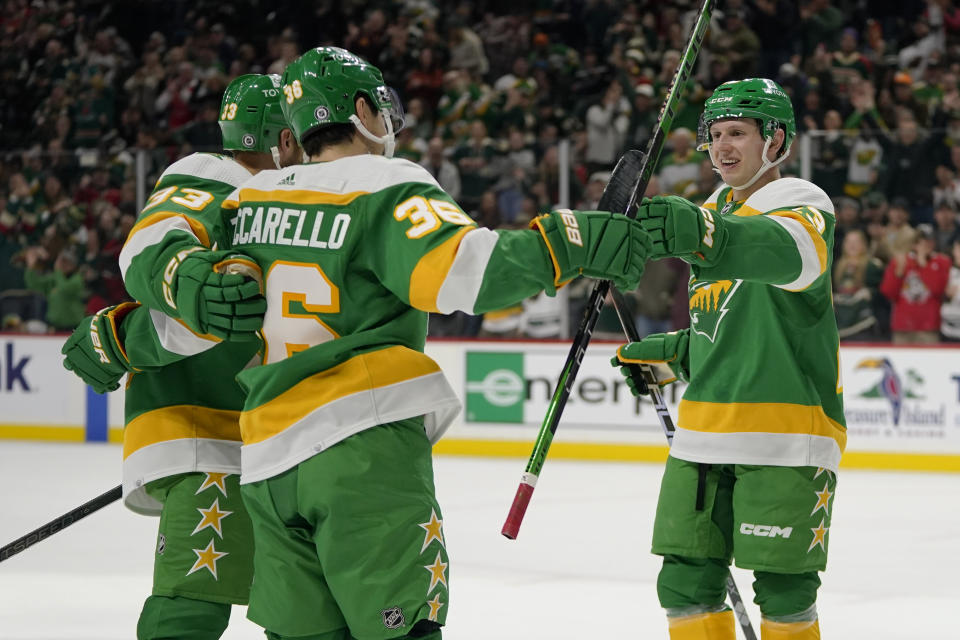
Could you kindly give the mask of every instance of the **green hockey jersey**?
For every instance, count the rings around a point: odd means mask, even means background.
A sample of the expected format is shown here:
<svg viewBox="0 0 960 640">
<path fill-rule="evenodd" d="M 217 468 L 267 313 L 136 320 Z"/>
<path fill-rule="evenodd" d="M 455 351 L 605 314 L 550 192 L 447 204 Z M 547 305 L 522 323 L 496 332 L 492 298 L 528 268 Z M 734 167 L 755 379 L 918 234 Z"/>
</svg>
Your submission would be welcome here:
<svg viewBox="0 0 960 640">
<path fill-rule="evenodd" d="M 703 206 L 723 217 L 729 234 L 726 248 L 713 267 L 693 266 L 689 287 L 690 331 L 689 351 L 691 380 L 680 403 L 677 430 L 670 453 L 675 457 L 696 462 L 823 467 L 835 471 L 846 443 L 839 364 L 839 341 L 832 303 L 830 274 L 835 217 L 830 199 L 819 187 L 801 179 L 783 178 L 767 184 L 743 202 L 733 202 L 731 188 L 720 189 Z"/>
<path fill-rule="evenodd" d="M 406 160 L 363 155 L 259 173 L 224 203 L 225 211 L 233 207 L 231 247 L 251 257 L 262 270 L 268 308 L 263 327 L 263 365 L 242 371 L 238 379 L 248 395 L 241 419 L 243 438 L 243 484 L 272 477 L 359 431 L 387 422 L 423 415 L 430 440 L 437 441 L 460 409 L 460 401 L 436 363 L 423 353 L 428 312 L 479 312 L 506 307 L 556 284 L 552 260 L 539 232 L 531 230 L 497 231 L 478 227 L 423 168 Z"/>
<path fill-rule="evenodd" d="M 125 505 L 136 512 L 157 515 L 162 505 L 148 495 L 143 486 L 150 481 L 176 474 L 199 471 L 240 474 L 240 442 L 239 417 L 244 395 L 235 380 L 236 374 L 258 356 L 259 343 L 221 342 L 214 337 L 197 335 L 183 323 L 155 309 L 165 308 L 161 287 L 164 268 L 177 252 L 194 246 L 215 246 L 222 232 L 221 201 L 252 174 L 228 156 L 196 153 L 177 161 L 164 171 L 127 239 L 120 256 L 120 266 L 128 292 L 143 304 L 124 317 L 118 332 L 131 365 L 139 371 L 129 375 L 125 398 L 123 489 Z"/>
</svg>

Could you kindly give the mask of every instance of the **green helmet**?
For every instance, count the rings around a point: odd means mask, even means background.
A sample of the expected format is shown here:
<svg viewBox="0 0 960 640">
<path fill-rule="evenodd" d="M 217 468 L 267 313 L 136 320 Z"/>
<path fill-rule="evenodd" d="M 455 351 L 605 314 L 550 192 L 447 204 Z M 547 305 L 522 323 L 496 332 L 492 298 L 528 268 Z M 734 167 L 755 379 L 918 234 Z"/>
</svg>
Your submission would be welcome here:
<svg viewBox="0 0 960 640">
<path fill-rule="evenodd" d="M 272 148 L 276 146 L 280 131 L 288 126 L 284 119 L 280 104 L 280 75 L 245 74 L 237 77 L 228 86 L 223 96 L 219 120 L 225 150 L 270 153 Z"/>
<path fill-rule="evenodd" d="M 790 99 L 779 84 L 772 80 L 763 78 L 750 78 L 742 80 L 726 82 L 719 86 L 705 103 L 698 129 L 697 150 L 702 151 L 709 149 L 711 141 L 709 126 L 715 121 L 727 118 L 748 118 L 760 120 L 760 130 L 763 138 L 769 140 L 779 127 L 785 130 L 785 143 L 779 155 L 784 157 L 796 135 L 796 123 L 792 104 Z"/>
<path fill-rule="evenodd" d="M 281 107 L 286 120 L 301 143 L 309 134 L 322 127 L 333 124 L 353 123 L 363 135 L 387 146 L 387 157 L 393 154 L 393 135 L 403 127 L 403 109 L 396 91 L 385 85 L 381 72 L 375 67 L 347 50 L 336 47 L 317 47 L 306 52 L 287 66 L 283 74 Z M 382 137 L 375 136 L 364 127 L 355 113 L 355 100 L 358 94 L 364 94 L 384 117 L 387 135 Z"/>
</svg>

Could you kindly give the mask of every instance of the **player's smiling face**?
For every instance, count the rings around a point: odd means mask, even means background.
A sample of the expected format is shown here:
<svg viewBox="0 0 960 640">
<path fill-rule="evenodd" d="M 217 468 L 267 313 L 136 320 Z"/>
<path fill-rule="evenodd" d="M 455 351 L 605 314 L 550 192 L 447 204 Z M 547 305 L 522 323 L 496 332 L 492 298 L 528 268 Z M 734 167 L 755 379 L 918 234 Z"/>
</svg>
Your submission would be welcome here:
<svg viewBox="0 0 960 640">
<path fill-rule="evenodd" d="M 761 157 L 765 141 L 761 135 L 757 121 L 749 118 L 737 118 L 717 121 L 710 124 L 711 145 L 709 150 L 712 163 L 718 170 L 724 182 L 730 185 L 744 184 L 759 170 L 762 164 Z"/>
</svg>

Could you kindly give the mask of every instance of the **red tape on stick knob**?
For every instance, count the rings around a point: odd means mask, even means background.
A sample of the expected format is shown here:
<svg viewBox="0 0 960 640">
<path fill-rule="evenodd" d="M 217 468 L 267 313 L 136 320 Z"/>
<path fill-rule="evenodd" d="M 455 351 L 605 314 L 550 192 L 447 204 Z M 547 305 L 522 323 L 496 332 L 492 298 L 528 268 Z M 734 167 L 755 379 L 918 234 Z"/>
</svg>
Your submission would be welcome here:
<svg viewBox="0 0 960 640">
<path fill-rule="evenodd" d="M 502 535 L 512 540 L 516 539 L 524 516 L 528 506 L 535 486 L 522 481 L 518 488 L 504 525 L 501 531 Z"/>
</svg>

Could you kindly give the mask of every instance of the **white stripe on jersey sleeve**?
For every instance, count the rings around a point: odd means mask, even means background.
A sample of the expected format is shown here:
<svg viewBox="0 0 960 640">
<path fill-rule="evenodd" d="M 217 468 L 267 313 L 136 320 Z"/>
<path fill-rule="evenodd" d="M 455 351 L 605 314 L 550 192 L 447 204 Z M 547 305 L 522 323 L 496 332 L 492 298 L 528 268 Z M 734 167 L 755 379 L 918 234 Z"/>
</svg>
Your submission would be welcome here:
<svg viewBox="0 0 960 640">
<path fill-rule="evenodd" d="M 440 313 L 448 314 L 458 310 L 472 314 L 483 279 L 487 264 L 499 238 L 497 233 L 487 228 L 478 228 L 468 232 L 463 236 L 452 264 L 437 295 L 437 307 Z"/>
<path fill-rule="evenodd" d="M 818 186 L 808 181 L 797 178 L 782 178 L 770 182 L 752 195 L 746 200 L 745 205 L 764 213 L 777 209 L 790 208 L 802 206 L 812 206 L 826 213 L 834 214 L 834 206 L 828 195 Z"/>
<path fill-rule="evenodd" d="M 151 309 L 150 316 L 157 336 L 162 348 L 172 353 L 185 356 L 195 355 L 216 346 L 219 342 L 201 337 L 180 324 L 180 322 L 158 311 Z"/>
<path fill-rule="evenodd" d="M 791 236 L 796 244 L 801 260 L 801 271 L 797 278 L 792 282 L 780 285 L 773 285 L 779 288 L 791 291 L 803 290 L 812 284 L 821 274 L 820 262 L 816 248 L 809 234 L 802 224 L 791 218 L 780 216 L 764 216 L 782 226 Z"/>
<path fill-rule="evenodd" d="M 160 181 L 171 175 L 185 175 L 200 179 L 220 182 L 236 187 L 251 178 L 253 174 L 247 169 L 231 158 L 205 153 L 195 153 L 174 162 L 161 174 Z"/>
<path fill-rule="evenodd" d="M 119 257 L 119 263 L 121 274 L 124 279 L 133 259 L 147 248 L 163 241 L 167 233 L 175 230 L 184 231 L 201 243 L 188 222 L 181 214 L 160 219 L 154 223 L 135 231 L 128 239 L 121 251 Z"/>
</svg>

